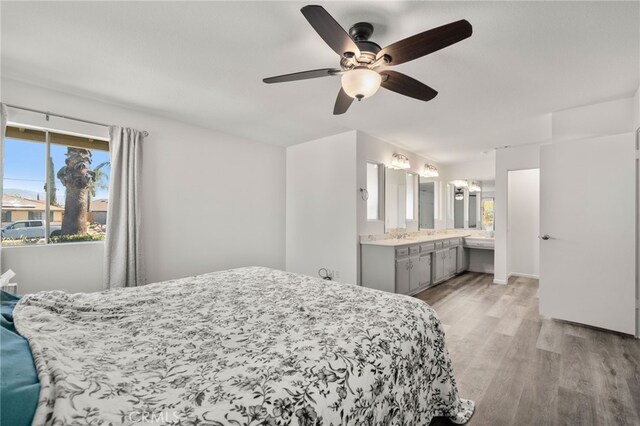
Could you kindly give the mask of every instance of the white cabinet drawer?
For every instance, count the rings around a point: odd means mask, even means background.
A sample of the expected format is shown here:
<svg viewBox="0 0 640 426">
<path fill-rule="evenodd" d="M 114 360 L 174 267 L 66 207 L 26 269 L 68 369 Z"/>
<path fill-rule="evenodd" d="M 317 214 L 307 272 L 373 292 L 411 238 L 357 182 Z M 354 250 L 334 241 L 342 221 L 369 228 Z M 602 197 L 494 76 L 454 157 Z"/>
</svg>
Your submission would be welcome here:
<svg viewBox="0 0 640 426">
<path fill-rule="evenodd" d="M 409 249 L 409 254 L 411 255 L 418 254 L 420 250 L 420 248 L 417 244 L 416 246 L 410 246 Z"/>
<path fill-rule="evenodd" d="M 420 252 L 423 253 L 434 251 L 435 247 L 435 243 L 430 243 L 426 244 L 422 244 L 420 247 Z"/>
<path fill-rule="evenodd" d="M 442 243 L 442 247 L 445 248 L 450 246 L 450 244 L 451 240 L 444 240 Z"/>
<path fill-rule="evenodd" d="M 396 251 L 396 258 L 409 256 L 408 255 L 409 253 L 409 249 L 408 247 L 405 247 L 401 248 L 397 248 Z"/>
<path fill-rule="evenodd" d="M 442 241 L 438 241 L 436 242 L 435 243 L 435 247 L 436 251 L 437 249 L 441 249 L 443 247 L 443 243 Z"/>
</svg>

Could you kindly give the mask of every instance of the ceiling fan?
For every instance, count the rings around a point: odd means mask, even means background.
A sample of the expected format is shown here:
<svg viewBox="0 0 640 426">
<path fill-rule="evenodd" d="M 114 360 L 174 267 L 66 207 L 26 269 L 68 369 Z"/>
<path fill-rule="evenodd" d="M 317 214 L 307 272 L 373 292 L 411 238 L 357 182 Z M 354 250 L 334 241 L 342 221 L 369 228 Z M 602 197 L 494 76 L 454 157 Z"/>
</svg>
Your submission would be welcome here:
<svg viewBox="0 0 640 426">
<path fill-rule="evenodd" d="M 369 40 L 373 32 L 373 25 L 366 22 L 355 23 L 347 33 L 322 6 L 308 5 L 301 9 L 302 14 L 321 37 L 340 57 L 340 68 L 324 68 L 271 77 L 262 80 L 266 83 L 277 83 L 331 76 L 341 75 L 342 86 L 335 102 L 333 115 L 342 114 L 347 111 L 354 99 L 362 100 L 375 94 L 380 86 L 388 90 L 423 101 L 428 101 L 434 98 L 438 92 L 426 85 L 402 73 L 381 68 L 401 64 L 424 56 L 472 36 L 472 26 L 467 20 L 461 20 L 419 33 L 383 48 Z"/>
</svg>

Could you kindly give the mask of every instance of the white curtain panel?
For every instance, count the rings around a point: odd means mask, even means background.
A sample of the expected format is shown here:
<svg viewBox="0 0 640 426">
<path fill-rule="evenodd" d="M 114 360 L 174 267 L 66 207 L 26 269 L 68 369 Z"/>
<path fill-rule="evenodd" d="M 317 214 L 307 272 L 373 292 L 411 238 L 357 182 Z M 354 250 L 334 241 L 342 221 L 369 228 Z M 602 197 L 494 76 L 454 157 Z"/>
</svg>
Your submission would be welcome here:
<svg viewBox="0 0 640 426">
<path fill-rule="evenodd" d="M 3 175 L 4 159 L 4 142 L 6 130 L 7 122 L 7 109 L 5 105 L 1 103 L 0 108 L 1 131 L 0 140 L 0 179 Z M 0 200 L 1 200 L 3 199 L 3 183 L 0 183 Z M 1 256 L 1 243 L 0 245 L 0 272 L 3 268 L 1 266 L 2 265 Z M 0 211 L 1 209 L 1 202 L 0 202 Z"/>
<path fill-rule="evenodd" d="M 109 189 L 109 199 L 107 217 L 107 234 L 105 246 L 105 288 L 132 287 L 144 284 L 140 235 L 141 214 L 140 209 L 140 184 L 143 136 L 142 132 L 133 129 L 110 126 L 110 144 L 111 170 Z"/>
</svg>

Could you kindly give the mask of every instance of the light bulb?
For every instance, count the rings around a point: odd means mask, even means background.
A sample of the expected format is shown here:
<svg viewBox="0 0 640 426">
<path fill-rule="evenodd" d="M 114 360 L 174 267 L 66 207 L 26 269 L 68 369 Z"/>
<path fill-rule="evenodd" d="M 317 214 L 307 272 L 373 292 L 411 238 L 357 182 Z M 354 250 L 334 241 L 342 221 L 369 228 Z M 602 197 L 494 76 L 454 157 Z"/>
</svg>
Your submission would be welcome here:
<svg viewBox="0 0 640 426">
<path fill-rule="evenodd" d="M 377 92 L 382 80 L 380 74 L 365 67 L 360 67 L 347 71 L 343 74 L 341 79 L 342 87 L 346 94 L 351 97 L 360 100 L 371 96 Z"/>
</svg>

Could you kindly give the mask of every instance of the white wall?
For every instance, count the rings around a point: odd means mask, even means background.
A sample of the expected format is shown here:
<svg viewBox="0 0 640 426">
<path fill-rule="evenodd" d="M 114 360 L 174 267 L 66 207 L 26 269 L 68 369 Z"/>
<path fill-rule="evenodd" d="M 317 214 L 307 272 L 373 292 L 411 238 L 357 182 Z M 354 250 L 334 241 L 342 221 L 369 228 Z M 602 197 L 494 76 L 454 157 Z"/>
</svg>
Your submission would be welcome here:
<svg viewBox="0 0 640 426">
<path fill-rule="evenodd" d="M 358 282 L 358 243 L 356 201 L 359 197 L 356 185 L 356 131 L 344 133 L 288 147 L 286 153 L 286 270 L 318 277 L 318 270 L 323 267 L 340 273 L 336 280 L 354 284 Z"/>
<path fill-rule="evenodd" d="M 640 87 L 635 93 L 634 97 L 633 98 L 633 125 L 634 129 L 638 129 L 640 126 Z"/>
<path fill-rule="evenodd" d="M 634 97 L 628 97 L 620 99 L 558 111 L 552 114 L 552 135 L 554 142 L 590 138 L 607 135 L 613 135 L 632 131 L 634 116 Z"/>
<path fill-rule="evenodd" d="M 75 243 L 57 244 L 46 246 L 30 246 L 3 248 L 2 261 L 4 265 L 8 265 L 3 270 L 10 268 L 16 273 L 16 277 L 11 281 L 18 283 L 18 294 L 25 294 L 31 293 L 43 290 L 62 290 L 73 293 L 98 291 L 103 290 L 104 244 L 96 242 L 85 242 L 83 243 Z"/>
<path fill-rule="evenodd" d="M 540 186 L 539 181 L 540 173 L 539 169 L 508 171 L 508 248 L 510 256 L 508 267 L 509 275 L 514 275 L 535 278 L 539 278 L 539 242 L 540 206 Z"/>
<path fill-rule="evenodd" d="M 539 168 L 539 145 L 526 145 L 524 146 L 501 149 L 496 150 L 496 168 L 494 213 L 495 235 L 494 272 L 494 283 L 503 284 L 507 284 L 510 253 L 507 242 L 508 182 L 508 172 L 512 170 L 535 169 Z"/>
<path fill-rule="evenodd" d="M 444 177 L 449 181 L 458 179 L 465 180 L 493 180 L 495 176 L 495 156 L 493 152 L 485 154 L 482 158 L 477 160 L 453 164 L 447 164 L 443 166 Z"/>
<path fill-rule="evenodd" d="M 2 102 L 103 122 L 133 127 L 151 132 L 144 145 L 142 196 L 143 219 L 142 242 L 145 254 L 145 272 L 148 283 L 246 265 L 260 265 L 283 269 L 285 264 L 285 148 L 255 142 L 85 98 L 24 84 L 13 80 L 2 79 Z M 38 249 L 39 262 L 50 262 L 68 258 L 70 270 L 80 269 L 90 283 L 102 279 L 102 272 L 91 266 L 80 266 L 73 261 L 74 248 L 69 245 L 56 250 L 69 250 L 69 256 L 59 256 L 51 246 Z M 36 252 L 29 247 L 10 255 L 11 248 L 3 248 L 2 269 L 12 268 L 16 264 L 24 265 L 31 261 Z M 16 280 L 28 288 L 39 289 L 63 288 L 65 279 L 55 278 L 43 281 L 31 274 L 30 278 L 18 276 Z M 102 262 L 102 254 L 95 250 L 85 265 L 95 265 Z M 63 126 L 72 125 L 67 121 L 54 121 Z M 87 284 L 87 291 L 94 288 Z"/>
</svg>

